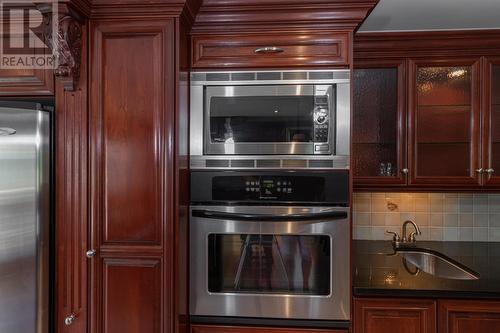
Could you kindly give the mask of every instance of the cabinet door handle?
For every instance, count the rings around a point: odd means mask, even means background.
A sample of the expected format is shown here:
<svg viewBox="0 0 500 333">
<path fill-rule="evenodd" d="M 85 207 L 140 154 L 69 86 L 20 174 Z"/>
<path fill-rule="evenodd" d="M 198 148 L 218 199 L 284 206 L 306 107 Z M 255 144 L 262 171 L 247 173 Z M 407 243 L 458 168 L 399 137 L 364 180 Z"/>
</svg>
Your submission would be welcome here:
<svg viewBox="0 0 500 333">
<path fill-rule="evenodd" d="M 482 174 L 484 173 L 484 169 L 483 168 L 480 168 L 475 170 L 477 172 L 475 173 Z"/>
<path fill-rule="evenodd" d="M 488 169 L 486 169 L 485 172 L 491 175 L 492 174 L 494 173 L 494 169 L 490 168 Z"/>
<path fill-rule="evenodd" d="M 263 47 L 255 49 L 255 53 L 260 54 L 275 53 L 279 53 L 284 52 L 284 49 L 278 47 L 273 46 L 269 47 Z"/>
<path fill-rule="evenodd" d="M 68 326 L 72 325 L 76 319 L 76 318 L 75 314 L 71 314 L 65 318 L 64 321 L 65 325 Z"/>
<path fill-rule="evenodd" d="M 91 258 L 95 256 L 97 252 L 96 250 L 92 249 L 90 251 L 89 249 L 86 253 L 86 256 L 89 258 Z"/>
<path fill-rule="evenodd" d="M 409 169 L 407 168 L 405 168 L 401 170 L 402 173 L 406 175 L 409 173 Z"/>
</svg>

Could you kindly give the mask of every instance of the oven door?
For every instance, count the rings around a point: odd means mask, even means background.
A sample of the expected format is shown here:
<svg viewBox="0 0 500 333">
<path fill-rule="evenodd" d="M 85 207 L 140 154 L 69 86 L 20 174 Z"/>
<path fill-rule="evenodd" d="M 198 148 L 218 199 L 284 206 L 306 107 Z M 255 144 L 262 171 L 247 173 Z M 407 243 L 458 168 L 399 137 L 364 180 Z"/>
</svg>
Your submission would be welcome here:
<svg viewBox="0 0 500 333">
<path fill-rule="evenodd" d="M 315 139 L 314 125 L 315 109 L 315 95 L 320 95 L 329 100 L 332 93 L 333 86 L 298 85 L 256 85 L 252 86 L 205 86 L 204 125 L 204 155 L 306 155 L 315 154 Z M 322 142 L 324 147 L 331 147 L 331 132 L 327 141 Z M 316 153 L 327 154 L 333 153 L 329 150 L 321 150 Z"/>
<path fill-rule="evenodd" d="M 190 314 L 196 316 L 263 317 L 285 319 L 350 320 L 349 258 L 349 225 L 348 208 L 302 207 L 241 207 L 192 206 L 191 211 L 190 234 Z"/>
</svg>

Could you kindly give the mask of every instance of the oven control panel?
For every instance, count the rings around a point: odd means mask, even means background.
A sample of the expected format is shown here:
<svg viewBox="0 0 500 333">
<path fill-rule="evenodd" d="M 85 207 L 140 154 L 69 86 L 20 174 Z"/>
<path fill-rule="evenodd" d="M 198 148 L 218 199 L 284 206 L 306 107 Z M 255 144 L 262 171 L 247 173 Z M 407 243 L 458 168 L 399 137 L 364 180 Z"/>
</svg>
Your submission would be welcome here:
<svg viewBox="0 0 500 333">
<path fill-rule="evenodd" d="M 248 194 L 254 193 L 253 197 L 258 197 L 264 199 L 276 199 L 286 197 L 294 192 L 293 184 L 291 180 L 287 178 L 279 177 L 256 177 L 256 180 L 245 180 L 245 192 L 250 193 Z"/>
<path fill-rule="evenodd" d="M 314 107 L 314 153 L 319 154 L 330 153 L 330 143 L 329 145 L 330 137 L 330 103 L 328 93 L 329 86 L 315 86 Z"/>
</svg>

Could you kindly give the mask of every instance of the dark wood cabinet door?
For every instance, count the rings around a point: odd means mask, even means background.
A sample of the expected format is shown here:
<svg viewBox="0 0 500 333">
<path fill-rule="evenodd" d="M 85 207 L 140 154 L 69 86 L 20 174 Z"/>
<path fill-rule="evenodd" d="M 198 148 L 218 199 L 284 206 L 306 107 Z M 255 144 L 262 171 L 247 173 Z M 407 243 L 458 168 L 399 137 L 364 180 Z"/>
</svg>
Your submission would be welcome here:
<svg viewBox="0 0 500 333">
<path fill-rule="evenodd" d="M 166 331 L 172 327 L 171 302 L 173 295 L 172 280 L 173 215 L 173 144 L 175 99 L 174 20 L 159 20 L 95 21 L 92 26 L 90 131 L 91 203 L 92 244 L 98 255 L 93 261 L 91 282 L 93 291 L 91 305 L 92 331 L 106 333 L 158 333 Z"/>
<path fill-rule="evenodd" d="M 355 299 L 354 306 L 354 333 L 436 333 L 436 303 L 431 300 L 393 299 Z"/>
<path fill-rule="evenodd" d="M 234 326 L 201 325 L 191 325 L 191 333 L 347 333 L 347 330 L 325 329 L 311 329 L 291 328 L 269 327 L 256 327 Z"/>
<path fill-rule="evenodd" d="M 381 61 L 372 62 L 368 61 L 355 63 L 353 82 L 354 97 L 353 102 L 353 141 L 352 145 L 353 165 L 354 187 L 360 189 L 381 186 L 397 186 L 406 185 L 407 177 L 406 138 L 405 61 Z"/>
<path fill-rule="evenodd" d="M 439 333 L 493 333 L 500 332 L 500 302 L 451 300 L 439 301 Z"/>
<path fill-rule="evenodd" d="M 420 60 L 411 62 L 409 82 L 409 135 L 410 185 L 457 186 L 465 187 L 479 185 L 482 175 L 476 171 L 479 167 L 480 149 L 480 132 L 479 59 L 447 59 L 426 61 Z"/>
<path fill-rule="evenodd" d="M 486 186 L 500 186 L 500 57 L 486 59 L 484 68 L 483 77 L 484 86 L 483 95 L 483 146 L 483 156 L 482 161 L 483 177 Z"/>
</svg>

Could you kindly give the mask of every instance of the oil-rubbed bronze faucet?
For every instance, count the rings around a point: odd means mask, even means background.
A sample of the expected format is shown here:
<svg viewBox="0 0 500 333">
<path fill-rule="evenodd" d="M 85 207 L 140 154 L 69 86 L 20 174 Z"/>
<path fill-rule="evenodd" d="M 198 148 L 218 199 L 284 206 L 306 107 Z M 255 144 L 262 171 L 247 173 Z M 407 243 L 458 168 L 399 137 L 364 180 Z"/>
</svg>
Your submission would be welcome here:
<svg viewBox="0 0 500 333">
<path fill-rule="evenodd" d="M 399 236 L 397 232 L 390 231 L 386 231 L 386 233 L 391 234 L 393 234 L 393 245 L 395 248 L 406 247 L 411 247 L 416 245 L 416 240 L 415 236 L 417 235 L 421 235 L 421 231 L 416 223 L 410 220 L 408 220 L 403 223 L 402 230 L 402 238 Z M 408 224 L 412 224 L 415 230 L 408 235 L 407 234 L 407 226 Z"/>
</svg>

